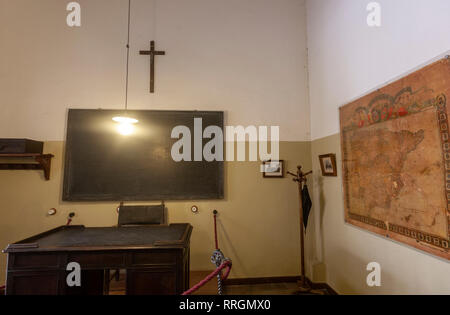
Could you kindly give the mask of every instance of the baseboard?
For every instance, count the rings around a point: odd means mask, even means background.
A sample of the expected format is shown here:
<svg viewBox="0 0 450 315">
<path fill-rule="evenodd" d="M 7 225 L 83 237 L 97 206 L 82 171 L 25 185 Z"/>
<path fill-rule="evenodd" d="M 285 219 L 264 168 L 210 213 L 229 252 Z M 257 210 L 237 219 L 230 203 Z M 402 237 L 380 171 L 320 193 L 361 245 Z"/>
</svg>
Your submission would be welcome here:
<svg viewBox="0 0 450 315">
<path fill-rule="evenodd" d="M 324 289 L 328 291 L 330 295 L 338 295 L 338 293 L 330 286 L 326 283 L 314 283 L 307 279 L 308 282 L 312 289 Z"/>
<path fill-rule="evenodd" d="M 301 280 L 301 276 L 283 276 L 279 277 L 269 277 L 247 278 L 235 278 L 227 279 L 225 282 L 226 285 L 246 285 L 257 284 L 278 283 L 283 283 L 296 282 Z"/>
<path fill-rule="evenodd" d="M 300 276 L 282 276 L 280 277 L 269 277 L 247 278 L 233 278 L 225 280 L 225 285 L 247 285 L 258 284 L 277 283 L 281 283 L 298 282 L 303 278 Z M 332 295 L 338 295 L 338 293 L 326 283 L 313 283 L 310 279 L 306 278 L 309 285 L 312 289 L 325 289 Z"/>
</svg>

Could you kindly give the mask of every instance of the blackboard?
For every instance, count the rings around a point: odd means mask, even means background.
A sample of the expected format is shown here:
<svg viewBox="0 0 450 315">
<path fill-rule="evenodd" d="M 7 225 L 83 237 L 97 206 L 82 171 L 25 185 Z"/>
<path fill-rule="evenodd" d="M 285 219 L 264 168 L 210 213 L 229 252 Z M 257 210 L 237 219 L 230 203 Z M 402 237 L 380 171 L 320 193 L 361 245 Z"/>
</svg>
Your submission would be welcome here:
<svg viewBox="0 0 450 315">
<path fill-rule="evenodd" d="M 130 110 L 126 111 L 110 110 L 69 109 L 68 117 L 65 156 L 63 194 L 62 199 L 66 201 L 134 201 L 167 200 L 223 199 L 224 195 L 223 161 L 194 161 L 194 118 L 201 118 L 203 130 L 209 126 L 218 126 L 223 130 L 223 112 L 203 111 L 174 111 Z M 192 161 L 175 162 L 171 155 L 172 145 L 180 139 L 172 139 L 171 134 L 175 126 L 187 126 L 191 132 Z M 127 136 L 122 135 L 117 131 L 118 123 L 111 118 L 124 115 L 137 119 L 133 133 Z M 212 139 L 202 139 L 203 146 Z"/>
</svg>

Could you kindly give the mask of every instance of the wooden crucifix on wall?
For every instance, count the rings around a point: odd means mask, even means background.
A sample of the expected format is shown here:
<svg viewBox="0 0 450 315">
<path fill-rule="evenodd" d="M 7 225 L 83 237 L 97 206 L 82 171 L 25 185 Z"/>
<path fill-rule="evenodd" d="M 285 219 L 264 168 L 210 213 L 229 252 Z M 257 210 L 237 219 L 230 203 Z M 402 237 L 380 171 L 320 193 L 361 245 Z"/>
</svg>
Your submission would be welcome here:
<svg viewBox="0 0 450 315">
<path fill-rule="evenodd" d="M 155 56 L 158 55 L 165 55 L 165 51 L 156 51 L 155 48 L 155 42 L 151 40 L 150 45 L 150 50 L 146 51 L 142 51 L 142 50 L 138 53 L 141 55 L 150 55 L 150 93 L 154 93 L 154 86 L 155 66 Z"/>
</svg>

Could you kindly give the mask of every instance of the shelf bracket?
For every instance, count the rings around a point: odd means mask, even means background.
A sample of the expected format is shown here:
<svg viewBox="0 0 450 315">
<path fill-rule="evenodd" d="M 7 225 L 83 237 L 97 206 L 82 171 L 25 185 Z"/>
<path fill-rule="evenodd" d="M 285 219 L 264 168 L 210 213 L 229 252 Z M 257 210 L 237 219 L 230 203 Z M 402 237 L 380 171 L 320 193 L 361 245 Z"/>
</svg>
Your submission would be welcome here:
<svg viewBox="0 0 450 315">
<path fill-rule="evenodd" d="M 55 156 L 51 154 L 24 154 L 0 154 L 0 158 L 33 158 L 38 163 L 20 163 L 14 162 L 4 163 L 0 163 L 0 170 L 43 170 L 45 179 L 48 181 L 50 179 L 51 159 Z"/>
<path fill-rule="evenodd" d="M 36 162 L 38 162 L 44 172 L 44 176 L 46 180 L 49 180 L 50 178 L 51 160 L 53 157 L 53 155 L 49 154 L 45 154 L 47 155 L 43 155 L 37 156 L 35 158 Z"/>
</svg>

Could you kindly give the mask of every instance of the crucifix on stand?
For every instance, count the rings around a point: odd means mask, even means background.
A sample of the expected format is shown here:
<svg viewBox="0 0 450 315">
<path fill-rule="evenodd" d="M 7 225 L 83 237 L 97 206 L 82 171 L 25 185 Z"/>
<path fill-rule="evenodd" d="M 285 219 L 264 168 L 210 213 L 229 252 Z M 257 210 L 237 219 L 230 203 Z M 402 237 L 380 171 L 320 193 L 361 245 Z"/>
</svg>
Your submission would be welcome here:
<svg viewBox="0 0 450 315">
<path fill-rule="evenodd" d="M 313 173 L 310 171 L 306 173 L 302 172 L 302 167 L 298 165 L 297 169 L 297 173 L 286 172 L 293 177 L 293 181 L 297 182 L 298 186 L 300 206 L 299 208 L 300 224 L 300 234 L 301 256 L 301 279 L 299 283 L 299 291 L 295 293 L 299 294 L 311 292 L 311 288 L 306 280 L 305 266 L 304 243 L 304 227 L 303 204 L 303 184 L 306 184 L 307 180 L 306 176 Z"/>
<path fill-rule="evenodd" d="M 151 40 L 150 45 L 150 50 L 146 51 L 140 51 L 139 54 L 142 55 L 150 55 L 150 93 L 154 93 L 154 86 L 155 66 L 155 56 L 158 55 L 165 55 L 165 51 L 156 51 L 155 48 L 155 42 Z"/>
</svg>

